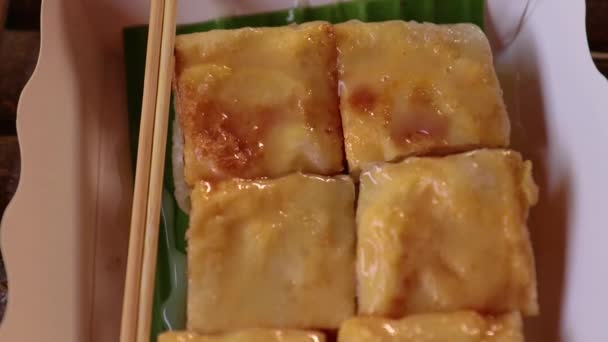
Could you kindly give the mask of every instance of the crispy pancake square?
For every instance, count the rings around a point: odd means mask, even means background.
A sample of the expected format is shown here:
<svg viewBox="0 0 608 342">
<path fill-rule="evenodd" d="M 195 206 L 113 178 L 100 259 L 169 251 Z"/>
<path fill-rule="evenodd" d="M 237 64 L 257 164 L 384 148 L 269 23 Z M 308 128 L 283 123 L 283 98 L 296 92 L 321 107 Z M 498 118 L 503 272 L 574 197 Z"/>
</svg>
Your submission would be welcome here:
<svg viewBox="0 0 608 342">
<path fill-rule="evenodd" d="M 355 294 L 355 191 L 353 181 L 347 176 L 332 178 L 294 174 L 277 179 L 253 181 L 235 179 L 212 185 L 201 181 L 192 192 L 192 207 L 188 237 L 188 329 L 204 333 L 212 333 L 251 328 L 337 329 L 342 321 L 354 314 Z"/>
<path fill-rule="evenodd" d="M 485 313 L 498 314 L 517 310 L 527 315 L 535 315 L 538 310 L 534 261 L 527 225 L 528 209 L 537 202 L 538 190 L 533 180 L 530 161 L 523 161 L 519 153 L 506 150 L 480 150 L 441 158 L 411 157 L 400 163 L 376 166 L 362 173 L 357 213 L 357 269 L 359 314 L 400 318 L 407 314 L 461 310 L 473 310 Z"/>
<path fill-rule="evenodd" d="M 177 36 L 175 46 L 176 61 L 174 87 L 176 108 L 183 133 L 184 145 L 185 180 L 192 187 L 199 179 L 207 181 L 237 177 L 248 179 L 279 176 L 296 171 L 324 175 L 334 175 L 343 170 L 343 139 L 337 94 L 336 51 L 333 26 L 324 22 L 313 22 L 300 25 L 270 28 L 247 28 L 232 30 L 218 30 Z"/>
<path fill-rule="evenodd" d="M 505 147 L 509 144 L 510 124 L 502 97 L 502 92 L 494 70 L 491 50 L 485 35 L 477 26 L 470 24 L 442 25 L 397 21 L 370 23 L 351 21 L 335 26 L 338 54 L 340 105 L 344 130 L 346 155 L 351 172 L 357 174 L 362 167 L 373 162 L 394 161 L 410 155 L 417 155 L 464 151 L 479 147 Z"/>
<path fill-rule="evenodd" d="M 257 328 L 218 335 L 201 335 L 191 332 L 166 332 L 159 336 L 158 342 L 325 342 L 325 336 L 321 333 L 317 332 L 293 330 L 283 330 L 261 329 Z"/>
<path fill-rule="evenodd" d="M 339 334 L 338 342 L 464 342 L 524 342 L 521 314 L 515 312 L 494 317 L 490 316 L 483 316 L 471 311 L 461 311 L 459 312 L 412 315 L 399 320 L 394 320 L 377 317 L 359 317 L 348 320 L 341 327 Z"/>
</svg>

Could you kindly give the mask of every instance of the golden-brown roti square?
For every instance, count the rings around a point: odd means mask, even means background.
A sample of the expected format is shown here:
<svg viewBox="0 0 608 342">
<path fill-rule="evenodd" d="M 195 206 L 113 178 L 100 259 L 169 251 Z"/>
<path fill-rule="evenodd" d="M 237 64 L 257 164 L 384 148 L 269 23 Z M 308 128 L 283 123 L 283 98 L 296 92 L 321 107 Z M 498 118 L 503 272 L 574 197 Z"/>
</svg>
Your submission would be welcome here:
<svg viewBox="0 0 608 342">
<path fill-rule="evenodd" d="M 352 173 L 357 174 L 362 167 L 371 162 L 393 161 L 406 156 L 468 150 L 474 147 L 503 147 L 509 144 L 510 124 L 502 97 L 502 92 L 493 67 L 492 54 L 486 37 L 478 27 L 471 24 L 441 25 L 398 21 L 375 23 L 351 22 L 335 25 L 337 43 L 340 92 L 340 106 L 344 128 L 346 157 Z"/>
<path fill-rule="evenodd" d="M 159 336 L 158 342 L 325 342 L 325 337 L 322 333 L 309 331 L 260 329 L 258 328 L 217 335 L 201 335 L 191 332 L 166 332 Z"/>
<path fill-rule="evenodd" d="M 353 181 L 347 176 L 331 178 L 294 174 L 274 180 L 247 181 L 235 179 L 212 185 L 205 182 L 198 183 L 192 194 L 192 207 L 188 237 L 188 328 L 195 331 L 211 333 L 258 327 L 268 328 L 337 329 L 342 321 L 354 314 L 355 290 L 355 226 L 354 209 L 355 193 Z"/>
<path fill-rule="evenodd" d="M 398 164 L 386 164 L 374 167 L 362 173 L 357 212 L 357 265 L 359 314 L 379 315 L 397 318 L 407 314 L 459 310 L 475 310 L 480 312 L 497 314 L 518 310 L 527 315 L 538 313 L 534 261 L 526 222 L 530 206 L 536 203 L 538 190 L 532 178 L 530 161 L 524 162 L 518 152 L 504 150 L 480 150 L 441 158 L 409 158 Z"/>
<path fill-rule="evenodd" d="M 489 316 L 485 317 L 471 311 L 461 311 L 459 312 L 412 315 L 399 320 L 394 320 L 377 317 L 357 317 L 344 322 L 340 330 L 338 342 L 520 342 L 524 341 L 521 316 L 516 312 L 494 317 Z"/>
<path fill-rule="evenodd" d="M 197 180 L 215 180 L 235 177 L 249 179 L 263 177 L 274 177 L 297 171 L 325 175 L 338 174 L 343 168 L 343 139 L 338 108 L 335 39 L 332 26 L 324 21 L 305 24 L 272 28 L 247 28 L 232 30 L 218 30 L 177 36 L 175 46 L 175 103 L 184 138 L 185 181 L 192 187 Z"/>
</svg>

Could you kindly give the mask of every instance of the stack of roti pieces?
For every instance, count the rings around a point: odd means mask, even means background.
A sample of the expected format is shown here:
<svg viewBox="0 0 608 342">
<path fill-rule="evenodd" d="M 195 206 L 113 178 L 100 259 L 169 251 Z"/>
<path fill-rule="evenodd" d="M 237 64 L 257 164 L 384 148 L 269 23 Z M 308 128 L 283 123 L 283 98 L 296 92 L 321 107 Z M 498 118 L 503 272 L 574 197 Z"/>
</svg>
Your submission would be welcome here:
<svg viewBox="0 0 608 342">
<path fill-rule="evenodd" d="M 510 123 L 494 69 L 489 43 L 481 30 L 472 24 L 439 25 L 397 21 L 370 23 L 352 21 L 334 26 L 323 21 L 276 28 L 248 28 L 181 35 L 176 38 L 174 90 L 177 119 L 173 134 L 173 160 L 177 202 L 189 214 L 187 332 L 166 332 L 158 338 L 163 342 L 231 342 L 235 341 L 316 342 L 337 338 L 339 342 L 396 341 L 523 341 L 521 316 L 538 314 L 534 261 L 526 222 L 529 208 L 537 202 L 537 188 L 532 177 L 532 165 L 509 148 Z"/>
</svg>

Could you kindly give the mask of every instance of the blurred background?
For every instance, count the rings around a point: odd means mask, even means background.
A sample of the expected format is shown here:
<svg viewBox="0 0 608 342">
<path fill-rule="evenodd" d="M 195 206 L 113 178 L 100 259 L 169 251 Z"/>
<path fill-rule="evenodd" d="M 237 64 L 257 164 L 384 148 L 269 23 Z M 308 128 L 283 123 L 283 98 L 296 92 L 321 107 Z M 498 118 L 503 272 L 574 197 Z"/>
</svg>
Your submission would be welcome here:
<svg viewBox="0 0 608 342">
<path fill-rule="evenodd" d="M 20 165 L 19 152 L 15 122 L 18 99 L 22 89 L 33 71 L 36 64 L 40 41 L 40 6 L 41 0 L 0 0 L 0 57 L 0 218 L 18 185 Z M 587 0 L 587 28 L 590 48 L 598 69 L 608 78 L 608 24 L 606 20 L 608 16 L 608 0 Z M 0 320 L 3 316 L 7 299 L 8 285 L 3 263 L 0 253 Z"/>
</svg>

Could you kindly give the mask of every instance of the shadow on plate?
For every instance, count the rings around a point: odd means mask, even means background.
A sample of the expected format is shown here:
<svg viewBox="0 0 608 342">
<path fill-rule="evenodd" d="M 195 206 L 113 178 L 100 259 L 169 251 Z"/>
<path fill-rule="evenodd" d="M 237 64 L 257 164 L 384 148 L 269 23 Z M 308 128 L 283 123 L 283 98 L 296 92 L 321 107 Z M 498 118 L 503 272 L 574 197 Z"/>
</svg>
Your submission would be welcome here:
<svg viewBox="0 0 608 342">
<path fill-rule="evenodd" d="M 553 341 L 558 342 L 562 340 L 560 325 L 567 267 L 567 241 L 571 198 L 572 180 L 568 166 L 558 165 L 556 161 L 561 156 L 555 141 L 551 141 L 547 122 L 550 114 L 543 101 L 544 96 L 540 73 L 542 62 L 536 54 L 534 37 L 526 35 L 514 43 L 517 47 L 497 54 L 497 68 L 512 124 L 511 147 L 521 152 L 525 158 L 533 161 L 533 173 L 539 188 L 539 203 L 530 211 L 529 227 L 536 260 L 539 301 L 541 312 L 539 316 L 525 319 L 526 341 L 533 342 Z"/>
</svg>

